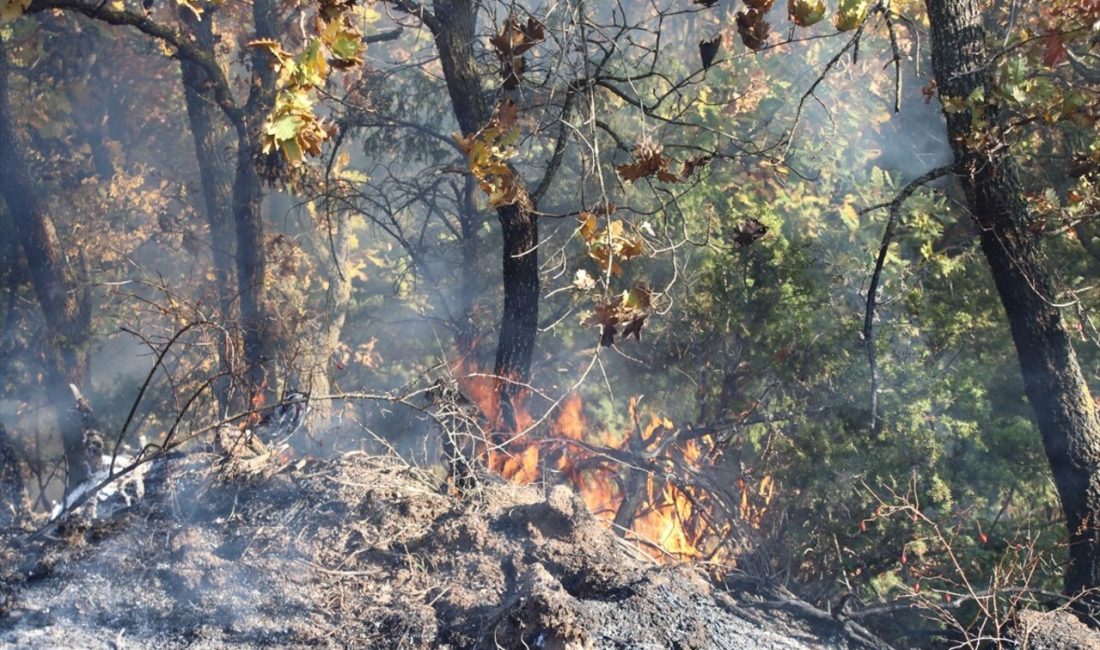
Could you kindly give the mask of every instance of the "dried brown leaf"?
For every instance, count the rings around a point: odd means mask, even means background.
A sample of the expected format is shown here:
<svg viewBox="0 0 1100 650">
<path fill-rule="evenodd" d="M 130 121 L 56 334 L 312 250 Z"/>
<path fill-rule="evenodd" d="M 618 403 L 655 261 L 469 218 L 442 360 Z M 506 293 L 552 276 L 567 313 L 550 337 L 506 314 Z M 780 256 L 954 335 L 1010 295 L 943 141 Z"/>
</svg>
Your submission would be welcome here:
<svg viewBox="0 0 1100 650">
<path fill-rule="evenodd" d="M 762 49 L 766 46 L 770 30 L 770 25 L 764 18 L 764 13 L 756 9 L 752 8 L 740 11 L 736 14 L 736 22 L 739 34 L 745 46 L 754 51 Z"/>
</svg>

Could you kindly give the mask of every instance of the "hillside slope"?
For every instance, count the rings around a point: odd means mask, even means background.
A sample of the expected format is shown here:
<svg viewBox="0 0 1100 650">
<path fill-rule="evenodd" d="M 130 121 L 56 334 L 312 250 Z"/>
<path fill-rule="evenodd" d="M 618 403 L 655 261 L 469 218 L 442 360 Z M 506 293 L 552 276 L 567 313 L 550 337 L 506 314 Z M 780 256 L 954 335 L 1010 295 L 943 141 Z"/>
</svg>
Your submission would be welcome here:
<svg viewBox="0 0 1100 650">
<path fill-rule="evenodd" d="M 545 491 L 487 480 L 476 493 L 461 500 L 440 494 L 431 476 L 388 459 L 352 454 L 333 460 L 307 460 L 279 467 L 229 468 L 211 454 L 193 454 L 171 466 L 162 484 L 147 486 L 146 498 L 103 519 L 70 518 L 41 541 L 9 550 L 4 563 L 8 595 L 0 620 L 0 642 L 23 647 L 245 647 L 330 645 L 379 648 L 774 648 L 778 649 L 875 647 L 858 640 L 859 628 L 825 616 L 796 615 L 781 607 L 755 608 L 755 596 L 734 601 L 684 566 L 660 565 L 616 537 L 563 485 Z"/>
</svg>

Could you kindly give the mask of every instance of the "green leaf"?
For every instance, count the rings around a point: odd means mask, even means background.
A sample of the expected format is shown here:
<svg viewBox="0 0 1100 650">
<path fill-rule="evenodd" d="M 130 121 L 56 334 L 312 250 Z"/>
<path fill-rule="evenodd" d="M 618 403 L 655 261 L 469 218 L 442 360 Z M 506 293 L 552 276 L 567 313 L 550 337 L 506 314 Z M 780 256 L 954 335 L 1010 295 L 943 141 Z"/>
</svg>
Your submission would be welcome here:
<svg viewBox="0 0 1100 650">
<path fill-rule="evenodd" d="M 798 26 L 803 27 L 809 27 L 819 22 L 824 18 L 827 8 L 824 0 L 788 0 L 788 12 L 790 20 Z"/>
<path fill-rule="evenodd" d="M 279 142 L 281 150 L 288 162 L 295 165 L 301 163 L 303 159 L 302 149 L 294 138 Z"/>
<path fill-rule="evenodd" d="M 296 68 L 295 79 L 300 86 L 318 87 L 323 85 L 329 71 L 329 66 L 321 50 L 321 44 L 319 39 L 311 38 L 307 47 L 295 58 Z"/>
<path fill-rule="evenodd" d="M 350 31 L 340 31 L 329 45 L 329 47 L 334 57 L 342 61 L 350 61 L 361 62 L 362 41 L 358 34 Z"/>
<path fill-rule="evenodd" d="M 869 4 L 868 0 L 840 0 L 838 6 L 834 22 L 836 29 L 842 32 L 858 28 L 862 23 L 866 17 Z"/>
<path fill-rule="evenodd" d="M 845 202 L 840 208 L 839 212 L 842 220 L 849 229 L 849 230 L 854 232 L 860 228 L 860 220 L 859 215 L 852 204 L 851 202 Z"/>
<path fill-rule="evenodd" d="M 275 141 L 281 142 L 296 138 L 298 134 L 304 125 L 304 121 L 300 116 L 292 114 L 287 114 L 279 117 L 267 125 L 266 129 L 266 133 L 274 137 Z"/>
</svg>

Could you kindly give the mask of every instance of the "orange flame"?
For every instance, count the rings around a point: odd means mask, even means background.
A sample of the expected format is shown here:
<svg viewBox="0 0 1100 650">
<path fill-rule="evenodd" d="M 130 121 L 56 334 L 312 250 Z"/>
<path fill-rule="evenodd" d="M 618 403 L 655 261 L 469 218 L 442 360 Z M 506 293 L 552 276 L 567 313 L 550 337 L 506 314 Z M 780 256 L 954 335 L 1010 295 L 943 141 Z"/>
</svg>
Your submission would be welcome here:
<svg viewBox="0 0 1100 650">
<path fill-rule="evenodd" d="M 493 437 L 506 436 L 503 440 L 487 440 L 481 443 L 479 454 L 483 455 L 489 469 L 516 483 L 526 484 L 535 481 L 539 475 L 539 446 L 522 433 L 534 425 L 534 419 L 524 407 L 526 392 L 521 392 L 512 398 L 512 403 L 517 431 L 505 431 L 500 405 L 500 392 L 503 379 L 479 371 L 470 362 L 460 361 L 453 370 L 463 394 L 469 397 L 478 407 L 486 419 Z"/>
<path fill-rule="evenodd" d="M 679 433 L 669 419 L 651 414 L 641 426 L 637 400 L 631 399 L 629 407 L 630 419 L 636 423 L 635 430 L 626 432 L 592 432 L 583 413 L 583 406 L 579 396 L 571 395 L 562 403 L 560 413 L 552 429 L 560 438 L 586 444 L 564 444 L 555 467 L 571 480 L 592 512 L 605 520 L 612 521 L 623 505 L 622 484 L 631 470 L 623 464 L 595 451 L 600 448 L 608 450 L 629 450 L 654 459 L 654 463 L 671 468 L 677 463 L 699 471 L 721 455 L 716 439 L 708 434 L 677 440 Z M 713 514 L 718 510 L 711 495 L 697 487 L 676 485 L 661 472 L 647 471 L 641 488 L 645 493 L 642 503 L 631 519 L 628 535 L 642 542 L 645 549 L 659 559 L 676 558 L 684 560 L 721 559 L 721 543 L 730 534 L 732 523 L 723 523 Z M 761 488 L 761 494 L 774 495 L 774 482 Z M 753 512 L 760 518 L 763 514 L 766 504 Z"/>
<path fill-rule="evenodd" d="M 263 418 L 262 410 L 266 403 L 266 392 L 268 384 L 266 376 L 261 383 L 256 389 L 250 400 L 250 413 L 244 422 L 240 425 L 242 429 L 257 425 Z"/>
<path fill-rule="evenodd" d="M 699 471 L 713 464 L 721 455 L 721 445 L 712 434 L 683 436 L 669 419 L 652 414 L 641 418 L 637 399 L 630 399 L 629 414 L 634 426 L 628 431 L 594 430 L 588 422 L 581 397 L 573 392 L 560 403 L 556 419 L 550 423 L 551 437 L 542 441 L 525 434 L 535 421 L 523 407 L 525 394 L 514 397 L 517 431 L 503 431 L 499 405 L 500 380 L 488 374 L 457 372 L 461 390 L 479 406 L 494 432 L 508 437 L 485 446 L 482 451 L 489 467 L 514 483 L 529 483 L 539 479 L 543 466 L 568 478 L 594 515 L 611 524 L 623 506 L 625 485 L 644 490 L 644 496 L 629 521 L 628 537 L 639 541 L 643 549 L 661 561 L 667 559 L 719 561 L 729 559 L 723 545 L 737 522 L 759 529 L 776 492 L 776 482 L 768 475 L 755 484 L 743 477 L 737 480 L 741 502 L 731 505 L 739 522 L 724 521 L 714 496 L 695 485 L 681 485 L 673 478 L 677 466 Z M 631 456 L 649 458 L 648 468 L 633 467 L 628 461 Z"/>
<path fill-rule="evenodd" d="M 691 531 L 694 506 L 684 493 L 667 482 L 658 495 L 654 493 L 656 486 L 651 479 L 647 486 L 649 501 L 653 506 L 641 516 L 636 518 L 632 527 L 633 532 L 641 538 L 656 544 L 664 551 L 681 559 L 697 559 L 703 557 L 704 553 L 700 547 L 701 536 Z"/>
</svg>

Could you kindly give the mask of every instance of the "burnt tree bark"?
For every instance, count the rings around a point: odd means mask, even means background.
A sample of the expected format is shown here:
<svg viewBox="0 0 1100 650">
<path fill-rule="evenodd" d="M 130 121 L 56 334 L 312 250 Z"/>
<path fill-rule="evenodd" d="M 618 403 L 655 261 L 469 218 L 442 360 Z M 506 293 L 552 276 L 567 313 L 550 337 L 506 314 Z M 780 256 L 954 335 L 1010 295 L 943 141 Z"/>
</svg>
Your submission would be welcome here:
<svg viewBox="0 0 1100 650">
<path fill-rule="evenodd" d="M 973 106 L 963 111 L 945 113 L 956 166 L 974 221 L 979 227 L 980 241 L 1010 326 L 1024 380 L 1025 390 L 1034 411 L 1066 520 L 1070 544 L 1064 589 L 1072 596 L 1100 586 L 1100 423 L 1058 306 L 1052 303 L 1055 282 L 1042 263 L 1041 229 L 1032 222 L 1023 199 L 1017 168 L 1006 148 L 1000 147 L 990 151 L 978 150 L 969 145 L 966 137 L 973 134 Z M 933 67 L 941 96 L 967 100 L 977 88 L 991 89 L 994 79 L 981 22 L 980 3 L 976 0 L 925 0 L 931 24 Z M 982 106 L 985 122 L 996 124 L 996 106 L 989 104 Z M 1100 599 L 1092 593 L 1082 601 L 1095 617 Z"/>
<path fill-rule="evenodd" d="M 499 394 L 503 424 L 510 430 L 518 429 L 515 411 L 515 399 L 529 381 L 531 363 L 537 330 L 539 285 L 537 249 L 538 241 L 538 222 L 530 207 L 519 204 L 498 207 L 497 212 L 503 233 L 503 253 L 502 274 L 504 286 L 504 303 L 494 369 L 494 374 L 501 379 Z"/>
<path fill-rule="evenodd" d="M 187 113 L 196 153 L 207 222 L 209 227 L 217 300 L 218 317 L 225 326 L 233 319 L 232 307 L 236 292 L 234 269 L 234 243 L 235 237 L 232 206 L 233 189 L 232 185 L 233 173 L 227 156 L 229 147 L 228 132 L 222 113 L 214 99 L 214 84 L 202 67 L 189 59 L 181 58 L 180 63 Z M 190 9 L 181 6 L 179 13 L 181 20 L 190 28 L 195 44 L 214 59 L 214 36 L 212 30 L 212 14 L 217 8 L 207 8 L 205 19 L 199 20 Z M 224 336 L 218 347 L 220 366 L 228 375 L 232 375 L 232 341 Z M 223 410 L 229 407 L 229 381 L 215 381 L 214 392 Z"/>
<path fill-rule="evenodd" d="M 498 377 L 498 392 L 502 422 L 509 430 L 516 430 L 515 399 L 530 379 L 530 367 L 537 329 L 539 293 L 538 258 L 538 224 L 533 205 L 527 200 L 495 208 L 503 235 L 502 268 L 504 302 L 493 373 Z M 469 136 L 481 129 L 492 118 L 492 107 L 487 99 L 472 47 L 476 41 L 476 5 L 470 0 L 435 0 L 432 14 L 421 14 L 424 22 L 433 33 L 452 107 L 462 133 Z"/>
<path fill-rule="evenodd" d="M 80 291 L 64 256 L 54 223 L 40 202 L 28 163 L 25 146 L 15 127 L 9 94 L 7 54 L 0 45 L 0 175 L 0 194 L 12 218 L 29 269 L 34 290 L 43 313 L 47 329 L 46 355 L 48 398 L 56 413 L 67 465 L 67 483 L 70 488 L 84 480 L 86 474 L 84 445 L 79 418 L 71 407 L 69 383 L 83 388 L 88 376 L 88 332 L 90 312 L 87 294 Z"/>
<path fill-rule="evenodd" d="M 272 56 L 262 48 L 252 48 L 250 92 L 238 125 L 238 148 L 232 199 L 236 238 L 236 261 L 246 378 L 251 391 L 263 391 L 269 403 L 274 396 L 273 355 L 274 342 L 266 308 L 266 262 L 264 225 L 262 215 L 263 184 L 256 167 L 261 155 L 260 130 L 274 103 L 276 78 Z M 274 0 L 256 0 L 253 5 L 254 36 L 259 39 L 275 39 L 278 35 L 278 10 Z"/>
<path fill-rule="evenodd" d="M 460 193 L 461 199 L 458 217 L 460 230 L 462 237 L 462 269 L 459 301 L 460 313 L 455 340 L 458 356 L 463 359 L 470 357 L 475 353 L 478 330 L 475 313 L 476 305 L 476 286 L 474 269 L 478 266 L 480 255 L 480 245 L 478 231 L 480 216 L 476 203 L 477 184 L 472 176 L 467 176 Z"/>
</svg>

